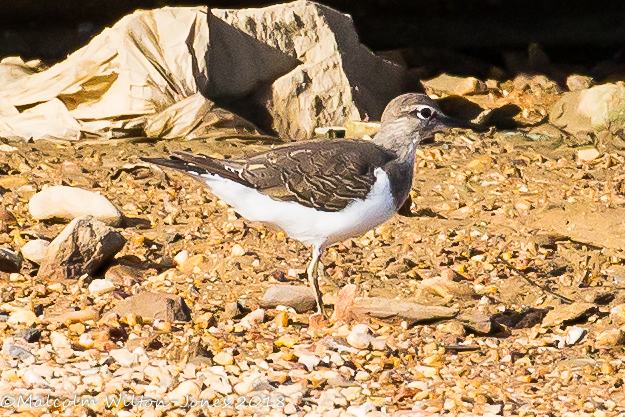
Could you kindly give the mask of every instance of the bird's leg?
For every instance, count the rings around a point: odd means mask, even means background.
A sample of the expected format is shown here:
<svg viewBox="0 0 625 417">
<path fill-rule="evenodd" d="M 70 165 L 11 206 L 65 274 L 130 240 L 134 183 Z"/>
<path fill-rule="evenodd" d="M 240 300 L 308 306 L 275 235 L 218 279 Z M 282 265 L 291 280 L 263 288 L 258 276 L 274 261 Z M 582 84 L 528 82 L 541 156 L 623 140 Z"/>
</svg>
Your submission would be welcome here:
<svg viewBox="0 0 625 417">
<path fill-rule="evenodd" d="M 318 262 L 318 276 L 323 279 L 331 285 L 337 290 L 340 290 L 340 286 L 338 285 L 334 279 L 325 273 L 325 268 L 320 259 Z"/>
<path fill-rule="evenodd" d="M 318 277 L 318 267 L 320 255 L 320 248 L 317 246 L 313 246 L 312 253 L 312 258 L 308 267 L 307 270 L 309 282 L 314 291 L 318 309 L 318 313 L 322 314 L 324 318 L 327 318 L 323 305 L 322 295 L 319 288 Z"/>
</svg>

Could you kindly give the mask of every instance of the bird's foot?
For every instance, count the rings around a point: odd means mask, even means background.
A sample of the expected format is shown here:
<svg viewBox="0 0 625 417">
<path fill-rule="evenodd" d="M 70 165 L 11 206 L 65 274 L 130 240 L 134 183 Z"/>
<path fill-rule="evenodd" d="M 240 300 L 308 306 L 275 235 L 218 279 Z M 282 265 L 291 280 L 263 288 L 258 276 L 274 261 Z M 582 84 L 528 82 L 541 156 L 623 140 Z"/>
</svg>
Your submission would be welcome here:
<svg viewBox="0 0 625 417">
<path fill-rule="evenodd" d="M 312 328 L 322 328 L 326 327 L 329 323 L 327 316 L 325 314 L 317 312 L 309 316 L 309 327 Z"/>
</svg>

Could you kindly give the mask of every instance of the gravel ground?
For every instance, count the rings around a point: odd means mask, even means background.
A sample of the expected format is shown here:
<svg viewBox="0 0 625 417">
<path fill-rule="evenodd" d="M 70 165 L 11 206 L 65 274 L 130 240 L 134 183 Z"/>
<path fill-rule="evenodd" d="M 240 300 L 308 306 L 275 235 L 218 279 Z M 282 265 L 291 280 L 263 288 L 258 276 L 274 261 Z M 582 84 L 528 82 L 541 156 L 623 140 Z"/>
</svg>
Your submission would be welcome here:
<svg viewBox="0 0 625 417">
<path fill-rule="evenodd" d="M 221 156 L 258 151 L 267 145 L 246 140 L 158 142 L 115 141 L 109 144 L 7 143 L 0 150 L 0 185 L 3 211 L 0 216 L 1 272 L 0 329 L 3 341 L 0 387 L 0 415 L 111 415 L 124 416 L 281 415 L 365 416 L 494 415 L 578 415 L 613 416 L 625 413 L 623 347 L 625 340 L 625 246 L 621 223 L 625 213 L 625 152 L 569 135 L 543 122 L 545 110 L 558 94 L 546 87 L 536 91 L 524 89 L 516 95 L 523 127 L 480 134 L 458 131 L 437 135 L 435 143 L 419 150 L 411 202 L 383 226 L 329 249 L 322 260 L 331 279 L 321 285 L 326 303 L 347 306 L 337 321 L 313 322 L 303 300 L 293 300 L 277 307 L 263 300 L 268 289 L 286 285 L 305 285 L 309 249 L 280 232 L 245 221 L 193 180 L 143 164 L 136 157 L 164 155 L 175 149 Z M 108 230 L 126 239 L 122 250 L 90 272 L 76 276 L 40 273 L 39 262 L 14 257 L 28 241 L 56 239 L 69 220 L 35 220 L 28 211 L 29 199 L 48 185 L 64 185 L 99 192 L 123 212 L 124 223 Z M 85 254 L 71 258 L 73 265 L 89 262 Z"/>
</svg>

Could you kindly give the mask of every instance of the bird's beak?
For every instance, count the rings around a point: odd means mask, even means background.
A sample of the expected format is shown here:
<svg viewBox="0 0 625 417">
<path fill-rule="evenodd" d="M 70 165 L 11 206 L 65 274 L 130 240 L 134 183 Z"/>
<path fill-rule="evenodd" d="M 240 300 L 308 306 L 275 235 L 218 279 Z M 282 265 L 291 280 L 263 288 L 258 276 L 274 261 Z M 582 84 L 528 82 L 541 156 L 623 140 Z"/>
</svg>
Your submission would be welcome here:
<svg viewBox="0 0 625 417">
<path fill-rule="evenodd" d="M 456 128 L 471 129 L 477 131 L 485 131 L 489 129 L 484 126 L 467 121 L 446 116 L 442 114 L 438 113 L 435 118 L 435 124 L 436 122 L 435 130 L 443 130 L 447 128 Z"/>
</svg>

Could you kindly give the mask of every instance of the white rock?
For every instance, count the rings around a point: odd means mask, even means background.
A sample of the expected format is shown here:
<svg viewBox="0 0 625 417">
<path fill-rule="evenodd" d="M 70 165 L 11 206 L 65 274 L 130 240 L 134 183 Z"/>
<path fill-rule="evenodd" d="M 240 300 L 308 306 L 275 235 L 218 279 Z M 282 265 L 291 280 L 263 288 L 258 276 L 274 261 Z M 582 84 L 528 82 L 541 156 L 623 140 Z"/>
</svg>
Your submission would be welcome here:
<svg viewBox="0 0 625 417">
<path fill-rule="evenodd" d="M 240 244 L 235 244 L 232 248 L 231 252 L 231 256 L 235 257 L 236 256 L 243 256 L 246 252 Z"/>
<path fill-rule="evenodd" d="M 85 376 L 83 379 L 83 383 L 95 387 L 96 392 L 97 391 L 101 391 L 104 381 L 101 375 L 91 375 L 89 376 Z"/>
<path fill-rule="evenodd" d="M 45 258 L 45 252 L 50 242 L 40 239 L 27 242 L 21 249 L 22 256 L 26 259 L 38 264 Z"/>
<path fill-rule="evenodd" d="M 90 294 L 97 296 L 105 294 L 113 291 L 116 287 L 114 283 L 107 279 L 97 279 L 92 281 L 88 288 Z"/>
<path fill-rule="evenodd" d="M 93 347 L 94 343 L 94 341 L 90 333 L 83 333 L 80 337 L 78 341 L 78 345 L 87 349 Z"/>
<path fill-rule="evenodd" d="M 586 334 L 586 330 L 582 328 L 575 326 L 568 331 L 566 338 L 566 344 L 571 345 L 575 344 L 578 341 Z"/>
<path fill-rule="evenodd" d="M 223 351 L 216 354 L 213 359 L 213 362 L 220 365 L 224 366 L 233 364 L 233 356 L 226 352 Z"/>
<path fill-rule="evenodd" d="M 173 259 L 173 260 L 177 265 L 182 266 L 184 265 L 189 258 L 189 252 L 186 250 L 181 250 Z"/>
<path fill-rule="evenodd" d="M 24 309 L 20 309 L 12 313 L 7 321 L 8 325 L 25 324 L 30 326 L 37 321 L 37 316 L 32 311 Z"/>
<path fill-rule="evenodd" d="M 240 321 L 240 325 L 244 327 L 249 328 L 256 326 L 264 321 L 264 317 L 265 313 L 264 310 L 259 308 L 253 311 L 247 315 Z"/>
<path fill-rule="evenodd" d="M 320 363 L 320 358 L 314 354 L 304 351 L 296 351 L 295 353 L 298 357 L 298 362 L 305 365 L 310 372 Z"/>
<path fill-rule="evenodd" d="M 187 397 L 192 398 L 198 398 L 201 392 L 201 390 L 197 383 L 191 380 L 188 380 L 183 382 L 174 389 L 168 396 L 169 400 L 175 403 L 186 403 Z"/>
<path fill-rule="evenodd" d="M 114 358 L 119 364 L 125 367 L 132 367 L 138 363 L 138 354 L 134 352 L 131 352 L 126 349 L 116 349 L 109 352 L 110 356 Z"/>
<path fill-rule="evenodd" d="M 59 332 L 55 331 L 53 331 L 50 335 L 50 340 L 53 348 L 57 351 L 61 349 L 71 349 L 71 343 L 69 339 L 63 334 Z"/>
<path fill-rule="evenodd" d="M 29 210 L 34 219 L 40 220 L 53 218 L 72 219 L 86 215 L 91 215 L 106 224 L 112 226 L 119 226 L 123 218 L 122 213 L 110 202 L 105 197 L 93 192 L 77 188 L 62 186 L 53 186 L 45 189 L 34 195 L 29 202 Z"/>
<path fill-rule="evenodd" d="M 346 409 L 347 413 L 355 416 L 356 417 L 364 417 L 368 415 L 368 413 L 372 412 L 376 410 L 376 405 L 372 402 L 368 401 L 358 406 L 351 406 Z"/>
<path fill-rule="evenodd" d="M 368 325 L 364 324 L 357 324 L 352 327 L 352 332 L 362 333 L 366 334 L 370 334 L 371 333 L 371 329 Z"/>
<path fill-rule="evenodd" d="M 369 347 L 371 343 L 375 340 L 371 334 L 371 329 L 368 325 L 364 324 L 358 324 L 353 326 L 351 331 L 347 337 L 347 342 L 352 346 L 358 349 L 365 349 Z"/>
<path fill-rule="evenodd" d="M 46 380 L 39 375 L 32 369 L 27 369 L 24 373 L 22 377 L 23 381 L 27 383 L 27 384 L 47 387 L 49 384 Z"/>
</svg>

